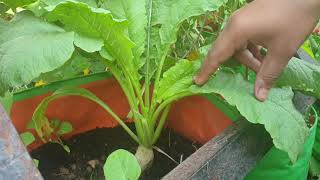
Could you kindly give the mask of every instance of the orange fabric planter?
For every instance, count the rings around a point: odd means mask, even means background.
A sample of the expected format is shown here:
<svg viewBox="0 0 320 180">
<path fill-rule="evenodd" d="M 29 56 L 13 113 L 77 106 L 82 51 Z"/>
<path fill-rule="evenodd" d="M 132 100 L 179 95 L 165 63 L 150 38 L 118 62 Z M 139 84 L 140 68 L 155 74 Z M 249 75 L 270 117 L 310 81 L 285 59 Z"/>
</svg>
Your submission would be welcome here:
<svg viewBox="0 0 320 180">
<path fill-rule="evenodd" d="M 190 139 L 201 143 L 205 143 L 213 137 L 221 132 L 233 122 L 217 108 L 207 99 L 201 96 L 192 96 L 179 101 L 174 104 L 168 118 L 168 125 L 182 135 Z M 52 102 L 49 106 L 46 114 L 49 119 L 57 118 L 64 121 L 69 121 L 73 125 L 74 131 L 66 136 L 65 138 L 97 128 L 101 128 L 105 127 L 110 128 L 117 126 L 117 122 L 103 109 L 93 102 L 84 98 L 76 96 L 69 96 L 67 97 L 63 97 Z M 98 81 L 81 86 L 82 87 L 92 92 L 110 106 L 119 117 L 125 119 L 130 109 L 129 105 L 121 88 L 115 79 L 111 78 Z M 19 133 L 26 131 L 27 124 L 31 119 L 34 111 L 39 103 L 46 97 L 50 95 L 50 93 L 15 102 L 12 108 L 11 115 L 12 120 Z M 42 144 L 39 141 L 31 145 L 30 149 L 33 149 Z"/>
</svg>

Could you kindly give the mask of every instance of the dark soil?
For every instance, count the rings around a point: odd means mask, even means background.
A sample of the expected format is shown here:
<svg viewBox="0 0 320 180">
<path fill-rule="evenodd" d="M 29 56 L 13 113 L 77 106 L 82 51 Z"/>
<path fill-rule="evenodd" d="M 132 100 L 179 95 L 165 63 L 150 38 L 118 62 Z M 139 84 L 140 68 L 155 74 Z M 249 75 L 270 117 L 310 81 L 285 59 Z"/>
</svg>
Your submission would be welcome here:
<svg viewBox="0 0 320 180">
<path fill-rule="evenodd" d="M 125 149 L 133 153 L 136 151 L 137 145 L 124 131 L 120 126 L 112 129 L 105 128 L 93 130 L 76 136 L 66 141 L 66 143 L 71 150 L 70 154 L 66 153 L 60 145 L 56 144 L 47 144 L 35 150 L 31 153 L 32 157 L 39 160 L 39 168 L 45 180 L 104 180 L 103 169 L 104 162 L 109 154 L 118 149 Z M 169 129 L 165 129 L 162 134 L 162 136 L 156 145 L 158 147 L 178 162 L 184 160 L 199 148 L 200 145 L 192 142 L 178 135 Z M 172 170 L 177 164 L 162 154 L 155 151 L 155 158 L 152 168 L 143 173 L 141 180 L 154 180 L 159 179 Z M 134 125 L 130 125 L 132 129 Z"/>
</svg>

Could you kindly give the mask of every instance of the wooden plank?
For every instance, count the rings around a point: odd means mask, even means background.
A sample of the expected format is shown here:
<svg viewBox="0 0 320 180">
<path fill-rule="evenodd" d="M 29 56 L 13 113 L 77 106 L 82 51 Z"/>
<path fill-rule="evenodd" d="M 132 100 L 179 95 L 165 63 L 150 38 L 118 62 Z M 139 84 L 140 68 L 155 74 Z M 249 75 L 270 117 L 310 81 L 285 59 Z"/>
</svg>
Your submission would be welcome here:
<svg viewBox="0 0 320 180">
<path fill-rule="evenodd" d="M 248 123 L 246 120 L 240 120 L 227 128 L 224 132 L 217 136 L 200 148 L 197 152 L 193 154 L 166 176 L 162 180 L 178 180 L 193 179 L 197 180 L 216 179 L 242 179 L 256 164 L 272 146 L 272 142 L 270 137 L 261 125 L 256 125 Z"/>
<path fill-rule="evenodd" d="M 43 179 L 40 173 L 34 163 L 27 150 L 21 140 L 19 135 L 13 125 L 11 121 L 5 111 L 2 105 L 0 103 L 0 180 L 19 180 L 23 179 L 28 180 L 41 180 Z"/>
</svg>

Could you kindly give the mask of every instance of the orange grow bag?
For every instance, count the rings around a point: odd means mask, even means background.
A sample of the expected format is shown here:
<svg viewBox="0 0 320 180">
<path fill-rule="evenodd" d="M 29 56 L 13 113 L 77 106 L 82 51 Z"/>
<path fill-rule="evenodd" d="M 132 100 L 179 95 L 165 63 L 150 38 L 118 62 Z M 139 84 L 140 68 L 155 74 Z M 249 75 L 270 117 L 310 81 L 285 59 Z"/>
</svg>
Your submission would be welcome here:
<svg viewBox="0 0 320 180">
<path fill-rule="evenodd" d="M 191 96 L 174 103 L 170 112 L 168 119 L 168 126 L 178 133 L 187 138 L 201 143 L 205 143 L 213 137 L 221 132 L 233 122 L 209 100 L 203 96 Z M 117 126 L 117 122 L 103 109 L 93 102 L 84 98 L 76 96 L 67 96 L 53 101 L 49 106 L 46 114 L 49 119 L 57 118 L 64 121 L 69 121 L 73 125 L 74 131 L 63 138 L 68 138 L 74 135 L 98 128 L 112 128 Z M 130 108 L 126 98 L 121 88 L 115 79 L 111 78 L 104 78 L 104 79 L 84 84 L 84 85 L 79 86 L 92 92 L 110 106 L 110 107 L 120 118 L 125 119 L 128 113 Z M 31 119 L 33 113 L 37 106 L 45 97 L 49 96 L 53 92 L 46 92 L 48 93 L 38 95 L 20 100 L 15 101 L 11 111 L 11 118 L 19 133 L 25 132 L 27 124 Z M 41 141 L 37 141 L 29 147 L 29 150 L 33 149 L 41 145 Z"/>
</svg>

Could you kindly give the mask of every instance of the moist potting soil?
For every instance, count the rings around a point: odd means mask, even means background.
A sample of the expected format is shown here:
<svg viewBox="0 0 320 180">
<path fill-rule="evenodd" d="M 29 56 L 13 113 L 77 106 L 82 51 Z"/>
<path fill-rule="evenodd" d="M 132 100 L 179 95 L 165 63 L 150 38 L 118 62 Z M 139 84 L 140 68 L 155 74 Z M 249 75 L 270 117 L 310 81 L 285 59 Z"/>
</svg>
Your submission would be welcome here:
<svg viewBox="0 0 320 180">
<path fill-rule="evenodd" d="M 71 150 L 69 155 L 59 144 L 46 144 L 35 150 L 31 153 L 32 157 L 39 160 L 39 169 L 43 176 L 47 180 L 104 180 L 103 166 L 106 159 L 109 154 L 118 149 L 125 149 L 133 153 L 136 151 L 137 145 L 124 131 L 120 126 L 115 128 L 102 128 L 93 130 L 76 136 L 70 139 L 65 142 Z M 162 134 L 156 146 L 172 157 L 175 161 L 179 162 L 185 159 L 198 149 L 200 145 L 180 136 L 169 129 L 165 129 Z M 155 154 L 155 158 L 152 168 L 143 173 L 140 179 L 144 180 L 154 180 L 159 179 L 172 170 L 177 164 L 164 155 L 154 150 Z M 133 123 L 129 126 L 133 129 Z"/>
</svg>

